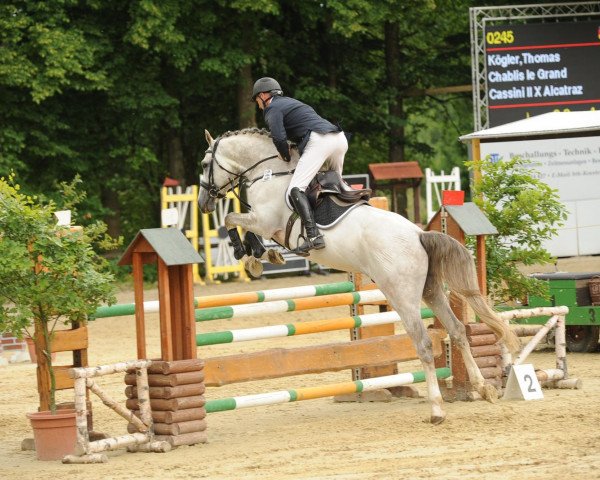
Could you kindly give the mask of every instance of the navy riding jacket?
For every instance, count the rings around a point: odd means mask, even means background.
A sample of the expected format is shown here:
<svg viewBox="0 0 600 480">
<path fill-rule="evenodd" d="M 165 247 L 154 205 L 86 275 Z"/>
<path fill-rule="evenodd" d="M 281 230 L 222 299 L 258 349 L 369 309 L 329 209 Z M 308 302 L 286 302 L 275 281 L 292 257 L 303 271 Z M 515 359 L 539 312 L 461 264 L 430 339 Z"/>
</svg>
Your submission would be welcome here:
<svg viewBox="0 0 600 480">
<path fill-rule="evenodd" d="M 318 115 L 312 107 L 293 98 L 275 95 L 272 99 L 270 103 L 264 111 L 264 118 L 273 138 L 273 142 L 283 159 L 290 162 L 288 139 L 298 144 L 300 155 L 302 153 L 308 141 L 311 131 L 323 134 L 328 133 L 342 131 L 339 127 L 324 119 Z"/>
</svg>

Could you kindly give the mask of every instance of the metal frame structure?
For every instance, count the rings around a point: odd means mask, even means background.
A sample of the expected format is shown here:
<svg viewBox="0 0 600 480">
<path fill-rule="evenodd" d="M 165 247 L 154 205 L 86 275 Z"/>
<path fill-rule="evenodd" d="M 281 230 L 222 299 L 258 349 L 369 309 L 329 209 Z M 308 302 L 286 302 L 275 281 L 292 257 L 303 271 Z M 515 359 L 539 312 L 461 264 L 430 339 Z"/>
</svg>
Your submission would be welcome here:
<svg viewBox="0 0 600 480">
<path fill-rule="evenodd" d="M 489 127 L 487 89 L 487 69 L 485 63 L 485 40 L 484 36 L 485 28 L 488 24 L 495 24 L 508 21 L 522 21 L 531 19 L 540 20 L 555 19 L 572 19 L 582 17 L 600 16 L 600 2 L 596 1 L 583 2 L 535 4 L 492 7 L 473 7 L 469 9 L 470 21 L 472 83 L 474 118 L 474 130 L 478 131 Z"/>
</svg>

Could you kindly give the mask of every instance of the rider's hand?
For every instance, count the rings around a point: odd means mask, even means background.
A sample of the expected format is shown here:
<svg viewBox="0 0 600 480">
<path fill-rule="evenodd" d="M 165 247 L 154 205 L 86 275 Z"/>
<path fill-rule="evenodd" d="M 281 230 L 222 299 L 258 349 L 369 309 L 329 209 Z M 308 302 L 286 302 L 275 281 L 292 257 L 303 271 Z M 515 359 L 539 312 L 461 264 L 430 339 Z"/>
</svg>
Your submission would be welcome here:
<svg viewBox="0 0 600 480">
<path fill-rule="evenodd" d="M 289 163 L 291 160 L 291 150 L 288 149 L 287 155 L 285 156 L 284 156 L 281 154 L 279 154 L 279 156 L 281 159 L 282 160 Z"/>
</svg>

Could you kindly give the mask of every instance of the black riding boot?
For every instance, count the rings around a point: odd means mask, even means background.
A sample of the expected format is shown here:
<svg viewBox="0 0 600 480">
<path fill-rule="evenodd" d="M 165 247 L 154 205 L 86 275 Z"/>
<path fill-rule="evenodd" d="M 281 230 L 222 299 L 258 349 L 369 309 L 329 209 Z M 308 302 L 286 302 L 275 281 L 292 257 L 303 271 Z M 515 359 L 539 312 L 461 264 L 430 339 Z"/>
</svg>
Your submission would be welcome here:
<svg viewBox="0 0 600 480">
<path fill-rule="evenodd" d="M 299 254 L 307 254 L 311 249 L 319 250 L 325 247 L 325 241 L 316 224 L 313 212 L 308 199 L 303 191 L 296 187 L 290 191 L 290 198 L 292 205 L 301 218 L 302 222 L 305 226 L 306 232 L 306 242 L 298 246 L 297 250 Z"/>
</svg>

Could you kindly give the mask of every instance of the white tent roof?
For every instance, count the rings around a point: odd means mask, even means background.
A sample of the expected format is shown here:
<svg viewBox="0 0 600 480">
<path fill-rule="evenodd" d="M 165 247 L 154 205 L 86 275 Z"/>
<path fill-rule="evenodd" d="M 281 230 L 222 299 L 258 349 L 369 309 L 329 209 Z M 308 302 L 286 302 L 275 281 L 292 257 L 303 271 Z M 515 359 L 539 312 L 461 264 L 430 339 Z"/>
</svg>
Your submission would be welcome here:
<svg viewBox="0 0 600 480">
<path fill-rule="evenodd" d="M 569 134 L 581 132 L 600 131 L 600 111 L 581 111 L 577 112 L 554 112 L 543 114 L 491 128 L 482 130 L 466 135 L 459 137 L 460 141 L 469 141 L 475 139 L 479 139 L 483 140 L 488 139 L 517 137 L 537 135 L 546 135 Z"/>
</svg>

